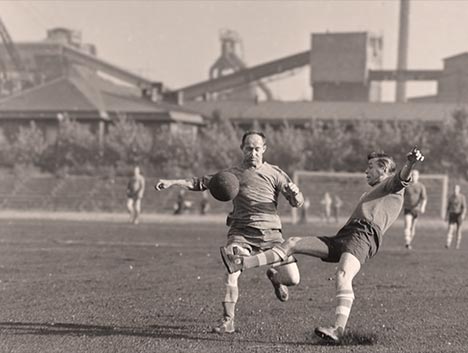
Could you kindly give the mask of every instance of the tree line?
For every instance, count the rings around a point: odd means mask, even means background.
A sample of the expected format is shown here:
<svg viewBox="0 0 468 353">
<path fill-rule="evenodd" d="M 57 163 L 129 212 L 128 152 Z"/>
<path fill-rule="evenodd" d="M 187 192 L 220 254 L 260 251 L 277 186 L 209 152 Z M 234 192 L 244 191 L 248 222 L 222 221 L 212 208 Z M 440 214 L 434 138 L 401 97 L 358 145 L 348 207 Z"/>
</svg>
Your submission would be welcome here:
<svg viewBox="0 0 468 353">
<path fill-rule="evenodd" d="M 97 137 L 85 126 L 69 118 L 61 122 L 59 135 L 56 142 L 48 143 L 42 131 L 33 122 L 27 127 L 21 127 L 16 135 L 8 140 L 0 128 L 0 167 L 29 172 L 33 171 L 58 175 L 127 176 L 135 164 L 139 165 L 147 175 L 166 177 L 183 177 L 215 172 L 239 162 L 241 158 L 240 139 L 245 130 L 236 126 L 226 119 L 213 119 L 194 136 L 170 133 L 167 126 L 151 132 L 142 125 L 122 115 L 109 127 L 101 146 Z M 423 173 L 444 173 L 459 178 L 468 179 L 468 113 L 462 110 L 454 111 L 450 119 L 436 127 L 416 121 L 397 122 L 393 121 L 378 122 L 367 120 L 359 120 L 345 122 L 311 120 L 300 128 L 285 123 L 281 126 L 261 126 L 256 122 L 252 123 L 251 129 L 261 129 L 267 136 L 267 151 L 264 158 L 270 163 L 278 165 L 289 173 L 297 170 L 362 172 L 367 166 L 366 155 L 373 151 L 384 151 L 394 157 L 397 163 L 404 161 L 406 152 L 414 145 L 420 146 L 426 156 L 425 163 L 420 166 Z"/>
</svg>

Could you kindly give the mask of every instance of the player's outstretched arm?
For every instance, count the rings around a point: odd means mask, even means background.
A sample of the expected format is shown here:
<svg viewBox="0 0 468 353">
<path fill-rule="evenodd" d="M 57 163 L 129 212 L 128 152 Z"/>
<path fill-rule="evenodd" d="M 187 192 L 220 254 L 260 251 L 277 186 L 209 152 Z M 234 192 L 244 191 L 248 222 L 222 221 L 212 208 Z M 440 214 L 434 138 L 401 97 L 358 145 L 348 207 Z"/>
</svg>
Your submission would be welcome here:
<svg viewBox="0 0 468 353">
<path fill-rule="evenodd" d="M 159 179 L 155 185 L 154 188 L 158 191 L 164 190 L 174 186 L 181 187 L 189 190 L 193 190 L 194 188 L 194 183 L 192 179 Z"/>
<path fill-rule="evenodd" d="M 420 150 L 416 147 L 414 147 L 407 155 L 407 160 L 405 164 L 401 170 L 400 171 L 400 179 L 405 181 L 409 179 L 414 166 L 417 162 L 423 162 L 424 160 L 424 156 Z"/>
<path fill-rule="evenodd" d="M 302 193 L 299 189 L 297 185 L 291 182 L 285 185 L 284 190 L 287 199 L 292 207 L 301 207 L 304 203 L 304 197 Z"/>
</svg>

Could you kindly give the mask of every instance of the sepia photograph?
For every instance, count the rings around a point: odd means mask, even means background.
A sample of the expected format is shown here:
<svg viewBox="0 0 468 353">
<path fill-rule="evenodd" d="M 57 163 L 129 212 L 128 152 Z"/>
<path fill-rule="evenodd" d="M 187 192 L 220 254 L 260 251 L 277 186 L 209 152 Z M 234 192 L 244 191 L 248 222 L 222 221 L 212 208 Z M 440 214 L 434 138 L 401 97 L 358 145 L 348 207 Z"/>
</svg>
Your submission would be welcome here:
<svg viewBox="0 0 468 353">
<path fill-rule="evenodd" d="M 468 337 L 463 313 L 468 311 L 468 240 L 463 239 L 468 187 L 468 0 L 0 0 L 0 353 L 178 353 L 318 352 L 323 353 L 467 353 Z"/>
</svg>

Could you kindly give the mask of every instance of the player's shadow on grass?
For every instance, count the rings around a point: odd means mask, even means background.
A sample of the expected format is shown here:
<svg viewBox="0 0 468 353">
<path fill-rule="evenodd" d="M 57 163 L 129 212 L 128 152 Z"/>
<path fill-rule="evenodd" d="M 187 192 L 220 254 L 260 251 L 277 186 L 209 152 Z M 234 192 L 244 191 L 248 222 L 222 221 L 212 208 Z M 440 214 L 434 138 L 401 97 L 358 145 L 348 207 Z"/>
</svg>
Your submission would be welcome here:
<svg viewBox="0 0 468 353">
<path fill-rule="evenodd" d="M 317 337 L 314 337 L 313 342 L 309 343 L 312 345 L 324 345 L 329 346 L 327 345 L 336 346 L 360 346 L 375 345 L 377 342 L 377 335 L 372 333 L 361 333 L 357 332 L 349 331 L 342 337 L 339 343 L 328 342 Z"/>
<path fill-rule="evenodd" d="M 242 338 L 240 339 L 245 343 L 256 344 L 271 344 L 271 342 L 258 339 L 252 340 L 247 338 L 243 340 L 241 331 L 232 335 L 217 335 L 210 332 L 208 337 L 206 332 L 192 332 L 188 327 L 179 325 L 153 325 L 140 327 L 122 326 L 96 325 L 68 323 L 46 323 L 24 322 L 0 322 L 0 334 L 23 335 L 47 335 L 89 337 L 122 336 L 132 336 L 165 339 L 183 339 L 192 340 L 223 341 Z M 366 334 L 350 332 L 345 335 L 340 343 L 336 344 L 332 343 L 328 343 L 316 337 L 300 342 L 297 341 L 293 342 L 288 341 L 276 342 L 276 344 L 288 346 L 331 345 L 345 346 L 368 345 L 372 345 L 377 342 L 376 335 L 372 334 Z"/>
<path fill-rule="evenodd" d="M 0 333 L 4 334 L 19 335 L 32 335 L 83 336 L 95 337 L 112 336 L 133 336 L 153 338 L 172 339 L 176 338 L 193 339 L 201 339 L 195 336 L 187 327 L 178 325 L 152 325 L 140 327 L 122 326 L 96 325 L 68 323 L 46 323 L 24 322 L 0 322 Z M 203 338 L 204 339 L 218 341 L 219 337 Z"/>
</svg>

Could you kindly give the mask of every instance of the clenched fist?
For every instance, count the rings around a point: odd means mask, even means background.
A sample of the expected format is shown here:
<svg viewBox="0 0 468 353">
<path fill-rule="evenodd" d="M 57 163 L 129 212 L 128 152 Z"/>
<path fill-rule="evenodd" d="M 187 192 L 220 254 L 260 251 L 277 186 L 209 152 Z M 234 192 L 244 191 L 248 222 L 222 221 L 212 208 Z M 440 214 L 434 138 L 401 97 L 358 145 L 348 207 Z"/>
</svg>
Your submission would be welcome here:
<svg viewBox="0 0 468 353">
<path fill-rule="evenodd" d="M 411 152 L 408 153 L 407 156 L 408 161 L 413 163 L 418 162 L 423 162 L 424 160 L 424 156 L 418 147 L 414 147 Z"/>
</svg>

